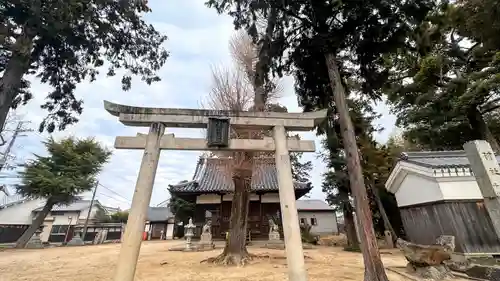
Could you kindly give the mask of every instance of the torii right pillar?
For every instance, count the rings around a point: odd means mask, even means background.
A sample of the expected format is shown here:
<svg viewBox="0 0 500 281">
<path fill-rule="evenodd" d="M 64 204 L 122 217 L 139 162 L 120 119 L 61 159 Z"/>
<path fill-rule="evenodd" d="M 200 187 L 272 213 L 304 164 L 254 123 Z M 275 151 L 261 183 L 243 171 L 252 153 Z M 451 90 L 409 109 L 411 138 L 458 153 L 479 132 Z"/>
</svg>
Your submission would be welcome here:
<svg viewBox="0 0 500 281">
<path fill-rule="evenodd" d="M 464 146 L 471 169 L 476 179 L 478 185 L 484 198 L 484 204 L 493 225 L 498 240 L 500 241 L 500 167 L 493 151 L 489 143 L 483 140 L 474 140 L 466 143 Z"/>
<path fill-rule="evenodd" d="M 289 153 L 287 146 L 287 138 L 286 131 L 284 126 L 274 126 L 273 133 L 275 144 L 275 160 L 276 164 L 279 189 L 280 208 L 282 217 L 285 247 L 289 277 L 290 281 L 307 281 L 307 274 L 305 266 L 302 242 L 300 232 L 298 213 L 296 206 L 296 201 L 292 177 L 292 170 Z"/>
</svg>

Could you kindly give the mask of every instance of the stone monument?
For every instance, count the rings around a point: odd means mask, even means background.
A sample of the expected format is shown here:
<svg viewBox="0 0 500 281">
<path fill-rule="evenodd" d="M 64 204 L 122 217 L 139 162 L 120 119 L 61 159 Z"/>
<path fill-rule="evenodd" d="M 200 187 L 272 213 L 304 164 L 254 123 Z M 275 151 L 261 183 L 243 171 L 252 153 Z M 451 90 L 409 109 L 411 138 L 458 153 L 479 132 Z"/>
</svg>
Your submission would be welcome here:
<svg viewBox="0 0 500 281">
<path fill-rule="evenodd" d="M 391 231 L 387 230 L 385 230 L 384 233 L 385 243 L 387 248 L 392 249 L 395 247 L 393 237 Z"/>
<path fill-rule="evenodd" d="M 464 146 L 468 159 L 470 163 L 470 167 L 476 179 L 476 181 L 484 198 L 484 204 L 486 211 L 487 211 L 498 239 L 500 240 L 500 167 L 494 152 L 488 142 L 484 140 L 468 141 Z"/>
<path fill-rule="evenodd" d="M 276 243 L 281 242 L 280 236 L 279 229 L 278 225 L 275 223 L 273 219 L 270 219 L 269 222 L 269 229 L 270 227 L 269 234 L 269 242 L 272 243 Z"/>
<path fill-rule="evenodd" d="M 398 247 L 403 253 L 408 262 L 407 268 L 411 274 L 423 279 L 434 280 L 443 280 L 452 276 L 451 271 L 446 262 L 450 260 L 455 247 L 455 241 L 454 236 L 440 236 L 434 245 L 422 245 L 409 242 L 398 238 L 397 243 Z"/>
<path fill-rule="evenodd" d="M 184 251 L 193 251 L 197 249 L 192 245 L 192 238 L 194 235 L 194 229 L 197 227 L 193 224 L 192 217 L 191 219 L 190 217 L 189 222 L 185 227 L 185 231 L 186 243 Z"/>
<path fill-rule="evenodd" d="M 80 235 L 81 229 L 76 229 L 74 235 L 72 238 L 67 244 L 69 246 L 84 246 L 85 244 L 83 240 Z"/>
<path fill-rule="evenodd" d="M 44 248 L 44 247 L 40 238 L 40 235 L 42 231 L 40 228 L 36 230 L 34 234 L 27 243 L 25 248 L 30 249 L 39 249 Z"/>
<path fill-rule="evenodd" d="M 206 224 L 203 226 L 202 231 L 201 237 L 199 245 L 200 245 L 200 249 L 211 249 L 215 248 L 215 246 L 212 240 L 211 227 L 211 220 L 208 220 Z"/>
</svg>

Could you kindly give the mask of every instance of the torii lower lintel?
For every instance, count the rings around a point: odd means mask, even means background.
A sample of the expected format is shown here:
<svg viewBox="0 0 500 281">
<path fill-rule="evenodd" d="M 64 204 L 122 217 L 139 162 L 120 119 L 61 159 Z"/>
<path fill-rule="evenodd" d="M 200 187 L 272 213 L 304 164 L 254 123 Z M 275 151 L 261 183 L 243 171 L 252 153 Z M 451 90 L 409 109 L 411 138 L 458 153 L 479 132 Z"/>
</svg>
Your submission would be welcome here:
<svg viewBox="0 0 500 281">
<path fill-rule="evenodd" d="M 172 134 L 167 134 L 162 136 L 159 145 L 161 150 L 180 150 L 213 151 L 217 150 L 224 151 L 276 151 L 275 142 L 273 138 L 255 139 L 231 139 L 228 147 L 218 149 L 211 147 L 209 148 L 205 139 L 197 138 L 177 138 Z M 116 137 L 114 147 L 118 149 L 145 149 L 147 141 L 147 134 L 139 134 L 135 137 L 121 136 Z M 315 145 L 314 141 L 300 140 L 296 138 L 288 138 L 287 141 L 288 150 L 291 152 L 315 152 Z"/>
</svg>

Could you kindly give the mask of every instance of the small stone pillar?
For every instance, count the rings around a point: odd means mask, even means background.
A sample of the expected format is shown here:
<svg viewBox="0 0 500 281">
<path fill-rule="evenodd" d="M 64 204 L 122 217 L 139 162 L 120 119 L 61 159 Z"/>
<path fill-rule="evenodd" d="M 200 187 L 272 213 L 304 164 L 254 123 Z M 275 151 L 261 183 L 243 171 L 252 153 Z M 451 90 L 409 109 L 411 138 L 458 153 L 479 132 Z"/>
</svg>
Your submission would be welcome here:
<svg viewBox="0 0 500 281">
<path fill-rule="evenodd" d="M 69 246 L 84 246 L 85 244 L 83 240 L 80 235 L 81 229 L 76 229 L 72 238 L 67 244 Z"/>
<path fill-rule="evenodd" d="M 484 198 L 484 204 L 486 211 L 487 211 L 498 239 L 500 239 L 500 167 L 493 151 L 489 143 L 483 140 L 474 140 L 463 145 L 470 163 L 470 167 L 476 179 L 477 183 Z"/>
<path fill-rule="evenodd" d="M 279 231 L 278 225 L 271 219 L 269 221 L 269 225 L 270 229 L 268 239 L 270 240 L 267 242 L 272 243 L 282 243 Z"/>
<path fill-rule="evenodd" d="M 40 228 L 36 230 L 34 234 L 27 243 L 25 248 L 30 249 L 40 249 L 44 248 L 43 244 L 40 238 L 40 233 L 41 235 L 42 231 Z"/>
<path fill-rule="evenodd" d="M 387 247 L 391 249 L 395 247 L 394 242 L 392 235 L 392 233 L 390 231 L 386 230 L 384 232 L 385 242 L 387 246 Z"/>
</svg>

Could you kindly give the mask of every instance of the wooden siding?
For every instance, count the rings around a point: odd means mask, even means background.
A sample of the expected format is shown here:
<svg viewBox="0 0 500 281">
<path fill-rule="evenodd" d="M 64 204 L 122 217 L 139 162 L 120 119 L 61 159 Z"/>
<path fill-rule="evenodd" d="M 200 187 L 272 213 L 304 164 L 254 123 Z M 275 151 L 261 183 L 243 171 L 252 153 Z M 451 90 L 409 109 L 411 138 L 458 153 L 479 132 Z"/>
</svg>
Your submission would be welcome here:
<svg viewBox="0 0 500 281">
<path fill-rule="evenodd" d="M 456 252 L 465 253 L 500 253 L 500 242 L 497 238 L 488 214 L 482 201 L 468 202 L 453 201 L 406 207 L 400 209 L 404 227 L 408 239 L 412 242 L 422 244 L 433 244 L 440 235 L 454 235 L 456 242 Z"/>
<path fill-rule="evenodd" d="M 0 244 L 3 243 L 13 243 L 17 241 L 22 235 L 29 226 L 30 225 L 0 225 Z"/>
</svg>

